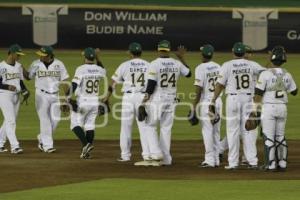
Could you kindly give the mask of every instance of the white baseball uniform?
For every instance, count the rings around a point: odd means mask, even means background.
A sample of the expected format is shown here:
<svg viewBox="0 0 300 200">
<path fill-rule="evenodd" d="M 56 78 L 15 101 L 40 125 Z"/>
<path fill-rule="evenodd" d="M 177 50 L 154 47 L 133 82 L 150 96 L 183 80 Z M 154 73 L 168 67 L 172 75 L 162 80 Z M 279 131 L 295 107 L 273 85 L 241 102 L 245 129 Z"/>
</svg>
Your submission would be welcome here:
<svg viewBox="0 0 300 200">
<path fill-rule="evenodd" d="M 70 77 L 63 63 L 59 59 L 54 59 L 52 63 L 47 67 L 43 62 L 39 60 L 35 60 L 31 65 L 29 69 L 29 78 L 31 79 L 35 78 L 35 104 L 36 108 L 40 121 L 40 132 L 38 136 L 38 140 L 42 145 L 44 151 L 53 148 L 53 134 L 60 120 L 61 110 L 60 111 L 59 90 L 59 84 Z"/>
<path fill-rule="evenodd" d="M 271 68 L 266 71 L 262 72 L 259 77 L 256 87 L 264 92 L 263 96 L 262 117 L 261 116 L 262 127 L 263 133 L 265 137 L 265 145 L 268 149 L 267 154 L 269 162 L 267 167 L 270 169 L 275 169 L 277 164 L 282 168 L 287 168 L 287 146 L 285 138 L 285 126 L 287 118 L 287 109 L 286 105 L 288 102 L 287 92 L 295 91 L 297 87 L 290 73 L 288 73 L 285 69 L 279 68 Z"/>
<path fill-rule="evenodd" d="M 224 154 L 224 151 L 228 149 L 228 143 L 226 135 L 221 142 L 220 140 L 220 153 Z M 260 72 L 261 72 L 267 69 L 261 66 L 261 65 L 254 61 L 250 60 L 248 60 L 251 64 L 253 66 Z M 244 149 L 248 146 L 244 145 L 243 146 L 243 151 L 242 162 L 249 162 L 246 160 L 245 153 L 248 150 Z M 251 142 L 252 140 L 255 144 L 256 143 L 257 137 L 257 133 L 255 134 L 251 134 L 247 137 L 252 137 Z M 255 86 L 258 78 L 258 75 L 256 75 L 253 78 L 253 82 Z M 242 139 L 244 136 L 244 134 L 242 134 L 241 137 Z M 254 89 L 252 92 L 252 95 L 254 95 Z M 253 130 L 253 132 L 256 131 L 258 130 Z"/>
<path fill-rule="evenodd" d="M 150 151 L 150 155 L 152 159 L 160 158 L 163 154 L 163 164 L 168 165 L 172 164 L 172 158 L 170 154 L 171 135 L 171 131 L 173 124 L 175 108 L 175 102 L 177 87 L 177 83 L 180 76 L 187 76 L 191 71 L 179 61 L 172 58 L 158 58 L 151 62 L 148 73 L 148 80 L 153 80 L 157 82 L 156 87 L 154 92 L 152 95 L 148 105 L 146 106 L 146 110 L 148 114 L 146 121 L 147 126 L 146 131 Z M 158 141 L 157 129 L 157 125 L 158 121 L 160 124 L 160 140 Z"/>
<path fill-rule="evenodd" d="M 145 122 L 141 122 L 137 120 L 138 107 L 139 107 L 143 99 L 147 83 L 146 74 L 149 67 L 149 63 L 142 59 L 138 58 L 134 58 L 123 63 L 118 67 L 112 78 L 115 82 L 119 83 L 123 83 L 122 91 L 124 95 L 122 99 L 122 110 L 121 123 L 120 138 L 121 158 L 124 160 L 130 160 L 131 155 L 132 131 L 132 126 L 135 117 L 139 129 L 141 145 L 142 147 L 142 156 L 145 160 L 149 159 L 150 154 L 148 144 L 145 138 Z"/>
<path fill-rule="evenodd" d="M 256 140 L 255 136 L 255 142 L 251 134 L 256 134 L 256 131 L 245 131 L 245 122 L 252 108 L 252 98 L 255 85 L 254 84 L 253 77 L 258 75 L 260 73 L 260 69 L 250 61 L 245 59 L 234 59 L 230 61 L 226 62 L 222 65 L 220 75 L 218 79 L 218 82 L 226 87 L 225 93 L 227 94 L 226 105 L 226 125 L 227 139 L 229 147 L 228 157 L 229 167 L 237 167 L 239 164 L 239 157 L 240 137 L 241 134 L 243 142 L 246 160 L 248 161 L 250 165 L 257 165 L 258 160 L 257 157 Z"/>
<path fill-rule="evenodd" d="M 19 108 L 20 103 L 19 98 L 19 93 L 21 90 L 20 84 L 20 80 L 23 80 L 23 70 L 20 63 L 16 62 L 14 66 L 7 64 L 4 60 L 0 64 L 0 77 L 2 84 L 12 85 L 16 87 L 16 91 L 13 92 L 5 89 L 0 89 L 0 106 L 2 113 L 4 117 L 4 121 L 0 130 L 0 147 L 3 147 L 5 143 L 7 137 L 11 146 L 11 150 L 19 148 L 19 143 L 17 139 L 15 131 L 16 131 L 16 120 Z"/>
<path fill-rule="evenodd" d="M 71 130 L 77 126 L 82 128 L 86 131 L 95 130 L 95 121 L 98 114 L 99 98 L 99 90 L 100 80 L 106 76 L 106 70 L 103 68 L 95 64 L 83 64 L 77 68 L 72 82 L 76 83 L 77 87 L 75 91 L 74 90 L 78 106 L 78 112 L 71 111 Z"/>
<path fill-rule="evenodd" d="M 217 124 L 212 125 L 209 115 L 209 106 L 212 99 L 214 95 L 215 86 L 220 70 L 220 65 L 212 61 L 208 61 L 210 62 L 203 63 L 197 66 L 195 70 L 195 81 L 194 85 L 202 88 L 201 96 L 200 101 L 200 116 L 202 127 L 202 132 L 203 140 L 205 148 L 205 159 L 203 163 L 209 164 L 211 166 L 219 166 L 220 163 L 219 158 L 219 149 L 220 133 L 221 119 Z M 222 102 L 221 98 L 218 98 L 215 105 L 216 107 L 216 111 L 221 117 L 222 107 Z"/>
</svg>

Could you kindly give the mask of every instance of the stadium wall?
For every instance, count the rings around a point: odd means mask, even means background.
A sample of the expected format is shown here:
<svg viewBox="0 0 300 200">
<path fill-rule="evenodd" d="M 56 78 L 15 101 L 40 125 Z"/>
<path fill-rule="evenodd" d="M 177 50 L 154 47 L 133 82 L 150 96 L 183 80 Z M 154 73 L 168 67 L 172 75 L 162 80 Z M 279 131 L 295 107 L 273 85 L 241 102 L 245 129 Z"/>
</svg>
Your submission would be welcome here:
<svg viewBox="0 0 300 200">
<path fill-rule="evenodd" d="M 0 46 L 5 47 L 16 42 L 27 48 L 32 48 L 38 45 L 54 45 L 58 48 L 84 48 L 88 46 L 99 47 L 103 49 L 127 49 L 128 43 L 135 41 L 142 43 L 144 48 L 148 50 L 154 50 L 158 41 L 162 39 L 170 40 L 174 47 L 180 44 L 185 44 L 190 50 L 198 50 L 200 45 L 210 42 L 219 51 L 229 51 L 235 41 L 242 41 L 258 51 L 266 50 L 278 44 L 284 45 L 289 51 L 300 52 L 300 9 L 296 8 L 228 8 L 206 7 L 190 7 L 113 5 L 71 4 L 67 5 L 57 4 L 0 4 Z"/>
</svg>

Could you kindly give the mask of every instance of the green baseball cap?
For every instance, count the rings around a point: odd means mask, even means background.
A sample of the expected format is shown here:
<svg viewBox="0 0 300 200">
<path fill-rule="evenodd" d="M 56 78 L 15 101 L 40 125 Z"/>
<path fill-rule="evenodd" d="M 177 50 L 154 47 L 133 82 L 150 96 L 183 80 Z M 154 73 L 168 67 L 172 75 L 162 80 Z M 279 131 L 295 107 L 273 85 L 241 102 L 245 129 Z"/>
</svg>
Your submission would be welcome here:
<svg viewBox="0 0 300 200">
<path fill-rule="evenodd" d="M 142 47 L 139 43 L 135 42 L 131 43 L 130 43 L 129 47 L 129 51 L 133 53 L 138 53 L 142 52 Z"/>
<path fill-rule="evenodd" d="M 163 40 L 159 42 L 158 45 L 158 51 L 170 51 L 171 50 L 171 46 L 170 42 L 166 40 Z"/>
<path fill-rule="evenodd" d="M 53 48 L 50 46 L 42 46 L 39 51 L 36 52 L 36 54 L 43 57 L 51 55 L 53 55 Z"/>
<path fill-rule="evenodd" d="M 21 45 L 15 44 L 14 44 L 9 47 L 9 51 L 10 53 L 14 53 L 18 55 L 25 55 L 22 51 L 21 47 L 19 46 Z"/>
<path fill-rule="evenodd" d="M 208 44 L 205 45 L 204 44 L 201 48 L 200 46 L 200 51 L 201 51 L 203 56 L 208 57 L 212 57 L 212 56 L 214 52 L 214 47 L 212 45 Z"/>
<path fill-rule="evenodd" d="M 94 60 L 96 56 L 96 53 L 94 48 L 89 47 L 85 49 L 84 50 L 82 53 L 83 56 L 89 60 Z"/>
<path fill-rule="evenodd" d="M 241 42 L 236 42 L 233 47 L 233 52 L 236 54 L 244 54 L 246 51 L 245 45 Z"/>
</svg>

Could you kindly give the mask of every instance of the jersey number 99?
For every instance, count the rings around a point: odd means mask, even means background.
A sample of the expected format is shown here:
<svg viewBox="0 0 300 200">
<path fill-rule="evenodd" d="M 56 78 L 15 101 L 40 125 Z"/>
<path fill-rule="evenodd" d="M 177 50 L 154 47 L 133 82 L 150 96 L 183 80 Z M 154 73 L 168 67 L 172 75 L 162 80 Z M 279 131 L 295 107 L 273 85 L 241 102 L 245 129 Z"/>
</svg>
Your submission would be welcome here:
<svg viewBox="0 0 300 200">
<path fill-rule="evenodd" d="M 88 80 L 86 83 L 86 91 L 88 94 L 97 93 L 98 93 L 99 85 L 99 80 Z"/>
</svg>

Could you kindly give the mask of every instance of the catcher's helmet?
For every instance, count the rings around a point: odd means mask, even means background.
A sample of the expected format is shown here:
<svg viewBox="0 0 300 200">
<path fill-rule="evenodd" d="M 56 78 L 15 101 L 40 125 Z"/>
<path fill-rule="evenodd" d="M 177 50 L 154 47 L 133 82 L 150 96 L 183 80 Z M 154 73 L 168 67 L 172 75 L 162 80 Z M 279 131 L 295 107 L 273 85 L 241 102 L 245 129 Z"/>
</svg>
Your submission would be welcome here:
<svg viewBox="0 0 300 200">
<path fill-rule="evenodd" d="M 271 59 L 272 63 L 273 61 L 277 62 L 275 61 L 279 62 L 284 63 L 287 61 L 286 52 L 283 46 L 276 46 L 272 49 L 271 54 Z"/>
</svg>

